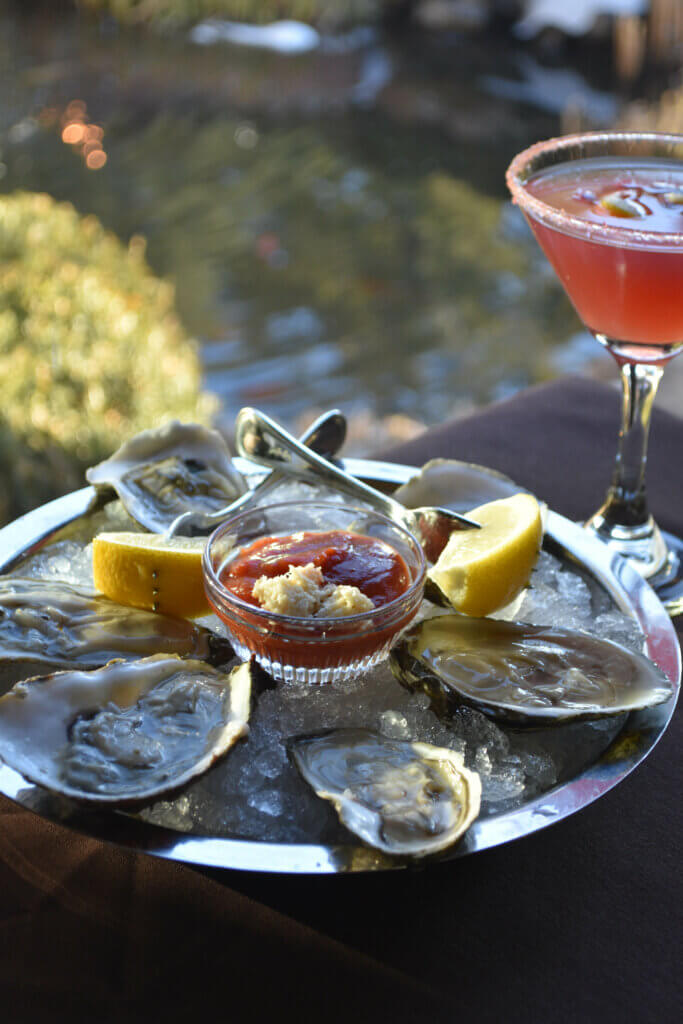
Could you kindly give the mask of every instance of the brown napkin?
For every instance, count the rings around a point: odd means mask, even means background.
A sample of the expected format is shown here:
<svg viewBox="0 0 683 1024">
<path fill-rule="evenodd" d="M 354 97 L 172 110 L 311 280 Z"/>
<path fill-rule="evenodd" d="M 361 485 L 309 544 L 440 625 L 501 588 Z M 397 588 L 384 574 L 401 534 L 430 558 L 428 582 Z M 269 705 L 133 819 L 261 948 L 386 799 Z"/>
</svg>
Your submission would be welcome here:
<svg viewBox="0 0 683 1024">
<path fill-rule="evenodd" d="M 613 471 L 620 421 L 620 391 L 582 378 L 564 378 L 549 384 L 523 391 L 510 400 L 490 406 L 482 412 L 459 421 L 451 421 L 387 452 L 381 457 L 416 465 L 436 456 L 458 458 L 501 470 L 548 502 L 553 509 L 575 520 L 586 519 L 603 501 Z M 653 513 L 662 528 L 683 533 L 683 424 L 679 418 L 654 408 L 648 458 L 647 487 Z"/>
<path fill-rule="evenodd" d="M 136 854 L 69 832 L 0 797 L 0 999 L 7 1024 L 26 1021 L 199 1021 L 208 1014 L 256 1022 L 291 1014 L 302 1021 L 489 1022 L 664 1021 L 678 1019 L 682 889 L 680 865 L 683 730 L 678 717 L 647 763 L 605 798 L 559 825 L 521 841 L 450 863 L 413 871 L 353 877 L 290 877 L 202 871 Z M 501 468 L 570 517 L 584 517 L 599 502 L 609 477 L 617 432 L 618 395 L 610 389 L 583 381 L 566 380 L 522 394 L 469 419 L 443 426 L 390 453 L 393 459 L 417 464 L 436 455 L 459 457 Z M 653 426 L 650 483 L 653 507 L 663 525 L 683 532 L 683 480 L 680 469 L 683 421 L 660 413 Z"/>
<path fill-rule="evenodd" d="M 216 1005 L 225 1019 L 263 1020 L 292 1006 L 318 1006 L 324 1019 L 334 1019 L 340 992 L 347 1012 L 379 1014 L 400 993 L 401 1002 L 414 1010 L 421 1004 L 438 1015 L 438 1003 L 425 986 L 292 920 L 184 866 L 136 854 L 70 833 L 0 798 L 0 973 L 3 1005 L 12 1009 L 6 1021 L 123 1020 L 181 1020 Z"/>
</svg>

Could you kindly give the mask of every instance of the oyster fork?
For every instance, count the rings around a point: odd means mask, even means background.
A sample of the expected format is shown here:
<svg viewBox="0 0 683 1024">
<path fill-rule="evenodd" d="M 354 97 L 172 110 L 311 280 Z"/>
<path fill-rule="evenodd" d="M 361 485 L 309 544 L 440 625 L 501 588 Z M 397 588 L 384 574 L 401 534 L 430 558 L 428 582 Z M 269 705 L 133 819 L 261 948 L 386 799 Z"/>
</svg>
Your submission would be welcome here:
<svg viewBox="0 0 683 1024">
<path fill-rule="evenodd" d="M 255 496 L 261 497 L 282 479 L 279 466 L 274 468 L 253 487 L 249 489 L 228 505 L 214 512 L 186 511 L 175 518 L 164 531 L 163 536 L 165 540 L 170 540 L 180 532 L 190 527 L 197 527 L 205 530 L 214 528 L 253 500 Z M 319 416 L 305 431 L 297 443 L 323 455 L 332 457 L 341 449 L 346 436 L 346 419 L 339 410 L 334 409 Z"/>
<path fill-rule="evenodd" d="M 235 431 L 235 446 L 240 455 L 264 467 L 295 476 L 309 483 L 324 483 L 338 490 L 360 499 L 405 527 L 416 536 L 430 561 L 436 561 L 453 530 L 479 529 L 481 524 L 449 509 L 428 506 L 408 509 L 392 498 L 362 482 L 303 445 L 268 416 L 250 407 L 244 407 L 237 416 Z"/>
</svg>

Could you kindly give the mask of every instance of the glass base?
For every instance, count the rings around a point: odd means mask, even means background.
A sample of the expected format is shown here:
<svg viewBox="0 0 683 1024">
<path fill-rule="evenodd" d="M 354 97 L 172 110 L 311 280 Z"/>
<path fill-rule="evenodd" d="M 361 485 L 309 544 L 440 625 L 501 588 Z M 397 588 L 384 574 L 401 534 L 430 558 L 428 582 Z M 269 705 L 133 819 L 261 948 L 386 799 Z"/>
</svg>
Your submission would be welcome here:
<svg viewBox="0 0 683 1024">
<path fill-rule="evenodd" d="M 668 548 L 668 554 L 664 566 L 653 576 L 648 579 L 670 616 L 674 617 L 683 614 L 683 540 L 667 532 L 662 531 L 662 536 Z"/>
<path fill-rule="evenodd" d="M 255 651 L 231 634 L 231 642 L 237 656 L 246 662 L 253 655 L 258 663 L 277 681 L 289 684 L 304 684 L 314 686 L 322 686 L 342 683 L 368 671 L 388 657 L 393 637 L 370 655 L 342 664 L 330 664 L 322 666 L 313 666 L 301 664 L 291 664 L 275 659 L 260 651 Z"/>
<path fill-rule="evenodd" d="M 621 527 L 609 524 L 600 511 L 585 523 L 585 527 L 601 539 L 611 549 L 629 560 L 631 564 L 652 586 L 671 617 L 683 614 L 683 540 L 669 533 L 660 530 L 652 517 L 639 527 Z"/>
<path fill-rule="evenodd" d="M 640 575 L 649 580 L 665 569 L 668 556 L 666 541 L 651 515 L 636 525 L 624 525 L 625 516 L 615 516 L 613 505 L 609 500 L 585 524 L 585 528 L 593 532 L 612 550 L 629 559 Z"/>
</svg>

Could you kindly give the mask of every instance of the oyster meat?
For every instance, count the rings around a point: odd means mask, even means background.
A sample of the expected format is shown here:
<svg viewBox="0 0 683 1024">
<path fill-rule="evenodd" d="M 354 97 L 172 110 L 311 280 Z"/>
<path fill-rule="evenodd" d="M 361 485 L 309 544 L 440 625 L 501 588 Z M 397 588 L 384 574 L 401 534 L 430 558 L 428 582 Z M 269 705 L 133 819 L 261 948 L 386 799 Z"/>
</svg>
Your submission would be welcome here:
<svg viewBox="0 0 683 1024">
<path fill-rule="evenodd" d="M 390 854 L 420 857 L 439 851 L 455 843 L 473 822 L 479 812 L 481 789 L 480 776 L 463 768 L 463 757 L 454 751 L 422 743 L 389 739 L 365 729 L 340 729 L 316 736 L 300 738 L 291 744 L 292 755 L 301 774 L 319 796 L 333 804 L 343 824 L 368 844 Z"/>
<path fill-rule="evenodd" d="M 61 795 L 107 806 L 148 801 L 179 787 L 205 770 L 247 732 L 253 671 L 250 663 L 241 664 L 228 675 L 202 662 L 163 654 L 131 662 L 114 661 L 95 671 L 67 671 L 20 682 L 0 700 L 0 758 L 31 781 Z"/>
<path fill-rule="evenodd" d="M 218 664 L 227 662 L 234 653 L 228 641 L 190 622 L 151 612 L 122 606 L 87 589 L 54 580 L 13 577 L 0 577 L 0 692 L 16 681 L 50 668 L 97 668 L 114 658 L 131 659 L 158 653 L 192 656 Z"/>
<path fill-rule="evenodd" d="M 466 702 L 495 717 L 521 722 L 559 721 L 596 718 L 649 707 L 670 699 L 673 688 L 662 671 L 643 655 L 636 654 L 615 643 L 580 631 L 489 619 L 474 619 L 457 615 L 443 615 L 426 620 L 406 632 L 390 654 L 390 664 L 396 678 L 411 689 L 422 689 L 431 696 L 437 710 L 443 712 Z"/>
<path fill-rule="evenodd" d="M 247 484 L 233 466 L 229 450 L 221 435 L 197 424 L 188 424 L 172 421 L 161 428 L 145 431 L 125 442 L 110 458 L 87 471 L 86 479 L 97 488 L 114 489 L 128 512 L 137 522 L 152 532 L 163 532 L 178 515 L 187 511 L 214 512 L 226 506 L 247 489 Z"/>
</svg>

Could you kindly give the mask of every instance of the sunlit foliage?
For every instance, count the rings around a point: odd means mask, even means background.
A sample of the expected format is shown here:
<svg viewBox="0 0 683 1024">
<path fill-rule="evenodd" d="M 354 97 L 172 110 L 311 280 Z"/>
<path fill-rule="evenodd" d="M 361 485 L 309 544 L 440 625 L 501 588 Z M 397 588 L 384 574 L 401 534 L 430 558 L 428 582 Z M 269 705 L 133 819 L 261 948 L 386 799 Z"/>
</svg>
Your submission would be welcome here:
<svg viewBox="0 0 683 1024">
<path fill-rule="evenodd" d="M 171 111 L 148 120 L 108 125 L 104 139 L 110 158 L 102 170 L 92 174 L 58 141 L 58 127 L 35 133 L 23 150 L 8 151 L 6 185 L 29 181 L 33 190 L 48 190 L 92 212 L 124 239 L 143 232 L 148 241 L 147 257 L 157 273 L 176 282 L 176 306 L 187 328 L 212 348 L 210 371 L 224 398 L 226 421 L 244 404 L 270 403 L 273 413 L 328 403 L 365 401 L 382 414 L 399 412 L 428 423 L 452 414 L 456 402 L 480 404 L 553 373 L 549 355 L 578 328 L 560 288 L 523 223 L 494 196 L 463 179 L 458 169 L 474 163 L 478 183 L 497 178 L 495 149 L 455 146 L 435 135 L 421 134 L 418 161 L 415 148 L 405 149 L 384 119 L 306 123 L 237 116 L 198 117 Z M 31 154 L 31 171 L 14 172 L 15 159 Z"/>
<path fill-rule="evenodd" d="M 81 8 L 109 13 L 122 22 L 131 24 L 148 23 L 171 26 L 205 18 L 220 17 L 233 20 L 264 23 L 277 19 L 295 19 L 310 23 L 322 23 L 336 25 L 358 21 L 365 21 L 377 17 L 382 10 L 396 4 L 396 0 L 75 0 Z"/>
<path fill-rule="evenodd" d="M 152 275 L 145 261 L 143 240 L 134 237 L 127 249 L 92 216 L 81 218 L 69 204 L 58 204 L 45 194 L 19 193 L 0 197 L 0 467 L 4 484 L 0 497 L 0 516 L 4 519 L 81 483 L 84 467 L 107 454 L 133 433 L 170 418 L 207 421 L 214 411 L 214 399 L 200 392 L 200 368 L 196 350 L 175 316 L 173 287 Z"/>
</svg>

